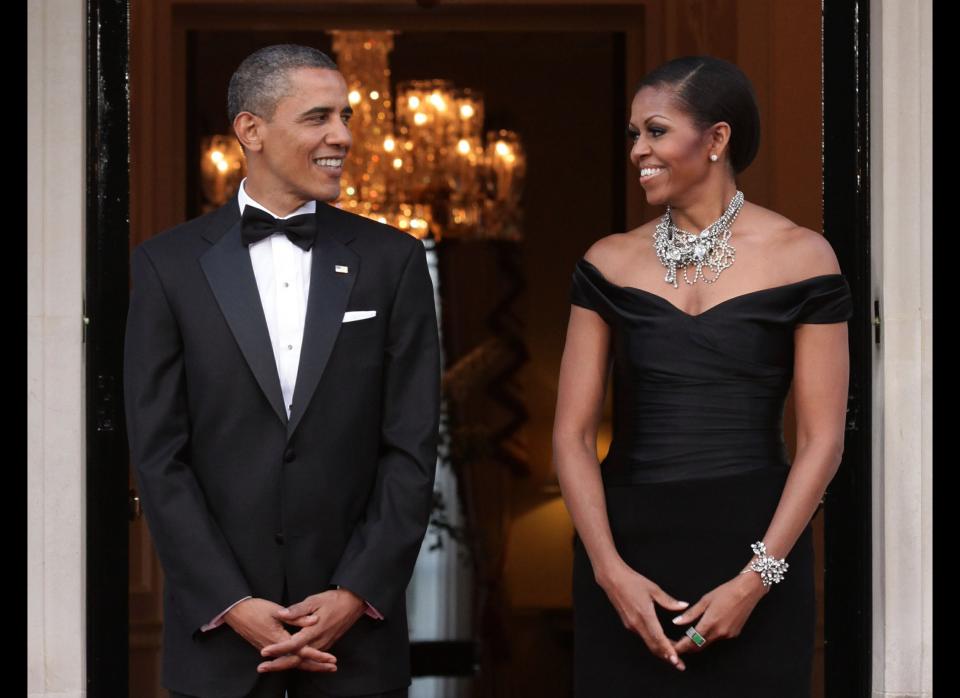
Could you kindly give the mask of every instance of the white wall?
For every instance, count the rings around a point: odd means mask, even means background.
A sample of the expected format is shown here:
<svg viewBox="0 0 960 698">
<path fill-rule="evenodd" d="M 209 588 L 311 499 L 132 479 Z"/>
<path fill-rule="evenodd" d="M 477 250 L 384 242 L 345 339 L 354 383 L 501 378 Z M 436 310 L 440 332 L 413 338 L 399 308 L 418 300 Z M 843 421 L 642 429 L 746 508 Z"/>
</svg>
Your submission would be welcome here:
<svg viewBox="0 0 960 698">
<path fill-rule="evenodd" d="M 28 295 L 28 368 L 27 391 L 28 438 L 27 473 L 28 596 L 27 600 L 28 696 L 73 698 L 85 695 L 84 612 L 84 460 L 82 315 L 84 203 L 84 125 L 85 3 L 81 0 L 28 0 L 28 194 L 27 243 Z"/>
<path fill-rule="evenodd" d="M 932 409 L 931 398 L 932 374 L 932 0 L 874 0 L 871 4 L 871 215 L 873 223 L 873 298 L 880 299 L 882 312 L 881 342 L 874 355 L 873 606 L 873 696 L 889 698 L 932 697 L 932 487 Z"/>
</svg>

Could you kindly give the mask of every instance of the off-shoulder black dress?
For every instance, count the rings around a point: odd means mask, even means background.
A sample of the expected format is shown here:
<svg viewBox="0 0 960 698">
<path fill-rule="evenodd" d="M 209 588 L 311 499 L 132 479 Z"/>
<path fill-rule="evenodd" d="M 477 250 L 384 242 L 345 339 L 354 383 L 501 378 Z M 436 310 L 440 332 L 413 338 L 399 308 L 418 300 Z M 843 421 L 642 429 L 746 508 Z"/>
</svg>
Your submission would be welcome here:
<svg viewBox="0 0 960 698">
<path fill-rule="evenodd" d="M 827 274 L 730 298 L 697 315 L 686 314 L 660 295 L 611 283 L 589 262 L 581 258 L 574 271 L 571 302 L 597 312 L 611 328 L 613 411 L 613 440 L 601 469 L 614 544 L 625 562 L 675 597 L 693 603 L 708 591 L 736 576 L 752 555 L 749 545 L 763 537 L 777 506 L 790 467 L 782 434 L 783 406 L 792 380 L 796 324 L 845 322 L 853 315 L 850 289 L 843 274 Z M 808 525 L 787 559 L 790 566 L 785 579 L 760 600 L 737 639 L 721 640 L 698 653 L 684 655 L 685 673 L 654 657 L 637 635 L 625 629 L 603 590 L 596 584 L 590 562 L 578 537 L 575 542 L 573 582 L 575 637 L 575 695 L 579 698 L 707 698 L 767 696 L 809 698 L 815 624 L 812 535 Z M 679 639 L 686 628 L 672 625 L 673 614 L 657 607 L 660 621 L 670 639 Z"/>
</svg>

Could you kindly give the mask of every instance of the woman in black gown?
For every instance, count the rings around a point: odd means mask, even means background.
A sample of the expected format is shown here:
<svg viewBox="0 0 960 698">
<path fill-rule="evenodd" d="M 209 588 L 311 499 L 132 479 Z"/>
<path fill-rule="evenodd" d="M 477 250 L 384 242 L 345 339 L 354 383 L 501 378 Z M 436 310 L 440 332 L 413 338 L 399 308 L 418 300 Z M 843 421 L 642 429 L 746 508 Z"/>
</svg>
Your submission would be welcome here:
<svg viewBox="0 0 960 698">
<path fill-rule="evenodd" d="M 664 215 L 624 234 L 609 235 L 593 245 L 574 268 L 571 312 L 561 367 L 554 437 L 554 456 L 560 484 L 577 531 L 574 562 L 575 693 L 579 698 L 768 696 L 809 698 L 815 621 L 811 519 L 841 460 L 848 379 L 847 319 L 852 315 L 851 292 L 825 237 L 743 199 L 735 178 L 753 159 L 759 144 L 759 118 L 751 84 L 736 65 L 704 56 L 677 59 L 661 66 L 642 81 L 630 107 L 631 156 L 649 203 L 666 207 Z M 605 461 L 597 463 L 596 438 L 608 377 L 613 389 L 613 439 Z M 789 463 L 782 434 L 783 405 L 792 382 L 795 400 L 797 452 Z"/>
</svg>

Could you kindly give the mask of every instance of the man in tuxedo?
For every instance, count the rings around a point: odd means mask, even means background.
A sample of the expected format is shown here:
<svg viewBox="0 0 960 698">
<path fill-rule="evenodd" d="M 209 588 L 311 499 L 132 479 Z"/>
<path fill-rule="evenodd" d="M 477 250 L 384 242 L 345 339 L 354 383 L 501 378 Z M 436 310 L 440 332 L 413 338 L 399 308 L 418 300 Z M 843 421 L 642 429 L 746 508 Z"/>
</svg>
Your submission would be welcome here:
<svg viewBox="0 0 960 698">
<path fill-rule="evenodd" d="M 335 65 L 324 53 L 301 46 L 282 45 L 263 48 L 245 59 L 229 82 L 228 113 L 246 156 L 248 173 L 236 197 L 218 210 L 165 231 L 138 246 L 131 255 L 132 288 L 125 344 L 125 396 L 130 446 L 145 513 L 165 573 L 163 682 L 174 696 L 304 698 L 408 695 L 409 655 L 404 596 L 431 511 L 439 409 L 439 343 L 432 288 L 422 243 L 400 231 L 335 208 L 343 162 L 350 146 L 348 87 Z"/>
</svg>

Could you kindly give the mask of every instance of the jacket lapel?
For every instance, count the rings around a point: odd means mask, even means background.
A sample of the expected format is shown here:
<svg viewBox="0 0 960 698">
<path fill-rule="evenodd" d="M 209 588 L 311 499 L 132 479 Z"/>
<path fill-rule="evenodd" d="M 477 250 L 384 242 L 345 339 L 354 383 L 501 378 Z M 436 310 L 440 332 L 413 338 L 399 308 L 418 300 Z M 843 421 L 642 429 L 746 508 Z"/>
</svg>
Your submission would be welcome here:
<svg viewBox="0 0 960 698">
<path fill-rule="evenodd" d="M 224 206 L 203 236 L 214 245 L 200 257 L 200 263 L 223 314 L 240 349 L 256 380 L 281 422 L 287 422 L 277 368 L 248 248 L 241 243 L 239 208 L 235 197 Z"/>
<path fill-rule="evenodd" d="M 360 267 L 360 256 L 346 245 L 354 238 L 345 216 L 331 206 L 317 202 L 317 239 L 312 249 L 311 276 L 302 347 L 290 419 L 287 425 L 288 438 L 293 434 L 309 404 L 325 369 L 341 326 L 343 317 Z M 346 271 L 337 271 L 338 267 Z"/>
</svg>

